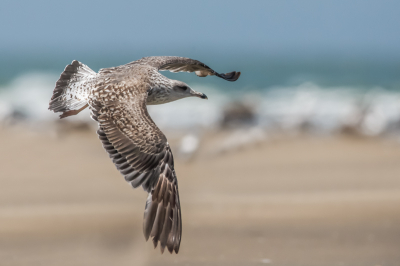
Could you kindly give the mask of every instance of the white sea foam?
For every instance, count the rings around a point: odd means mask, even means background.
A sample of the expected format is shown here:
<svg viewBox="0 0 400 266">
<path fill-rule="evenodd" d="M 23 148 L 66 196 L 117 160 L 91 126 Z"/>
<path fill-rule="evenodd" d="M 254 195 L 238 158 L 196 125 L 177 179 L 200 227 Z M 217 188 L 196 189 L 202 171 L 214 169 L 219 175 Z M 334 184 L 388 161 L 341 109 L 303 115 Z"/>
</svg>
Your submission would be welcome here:
<svg viewBox="0 0 400 266">
<path fill-rule="evenodd" d="M 4 119 L 9 116 L 17 113 L 29 120 L 45 120 L 53 118 L 51 114 L 47 109 L 49 100 L 51 96 L 57 76 L 45 73 L 30 73 L 18 77 L 7 86 L 0 88 L 0 100 L 1 98 L 0 107 L 0 117 Z"/>
<path fill-rule="evenodd" d="M 323 88 L 311 83 L 305 83 L 295 87 L 279 87 L 271 88 L 264 93 L 262 102 L 258 111 L 260 124 L 271 127 L 279 127 L 285 130 L 294 130 L 306 126 L 311 130 L 322 133 L 328 133 L 335 132 L 346 127 L 351 127 L 363 134 L 370 135 L 378 135 L 389 131 L 391 132 L 400 130 L 400 92 L 391 92 L 378 88 L 367 90 L 363 90 L 346 87 L 339 87 Z"/>
<path fill-rule="evenodd" d="M 362 134 L 371 135 L 400 134 L 400 92 L 389 91 L 379 88 L 321 87 L 312 83 L 304 83 L 298 86 L 266 88 L 264 91 L 239 93 L 235 93 L 233 97 L 231 93 L 200 85 L 190 84 L 194 89 L 209 95 L 209 101 L 196 98 L 190 98 L 159 106 L 149 106 L 149 112 L 156 123 L 163 129 L 183 129 L 210 128 L 219 125 L 223 117 L 224 106 L 234 99 L 250 101 L 255 108 L 256 122 L 257 126 L 268 129 L 279 129 L 285 131 L 294 131 L 305 128 L 316 133 L 333 133 L 345 128 L 352 128 Z M 25 122 L 52 121 L 58 120 L 58 115 L 50 112 L 47 108 L 58 75 L 46 73 L 30 73 L 19 77 L 6 86 L 0 87 L 0 121 L 15 117 Z M 88 121 L 90 120 L 87 110 L 75 117 L 67 118 L 73 120 Z"/>
</svg>

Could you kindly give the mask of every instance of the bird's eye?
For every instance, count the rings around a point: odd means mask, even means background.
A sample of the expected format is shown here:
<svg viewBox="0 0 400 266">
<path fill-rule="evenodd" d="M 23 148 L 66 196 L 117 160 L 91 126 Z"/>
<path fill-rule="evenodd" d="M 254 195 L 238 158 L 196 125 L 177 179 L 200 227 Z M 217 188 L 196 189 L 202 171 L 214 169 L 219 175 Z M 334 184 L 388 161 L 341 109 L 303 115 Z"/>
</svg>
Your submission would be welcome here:
<svg viewBox="0 0 400 266">
<path fill-rule="evenodd" d="M 184 91 L 189 87 L 186 86 L 178 86 L 178 88 Z"/>
</svg>

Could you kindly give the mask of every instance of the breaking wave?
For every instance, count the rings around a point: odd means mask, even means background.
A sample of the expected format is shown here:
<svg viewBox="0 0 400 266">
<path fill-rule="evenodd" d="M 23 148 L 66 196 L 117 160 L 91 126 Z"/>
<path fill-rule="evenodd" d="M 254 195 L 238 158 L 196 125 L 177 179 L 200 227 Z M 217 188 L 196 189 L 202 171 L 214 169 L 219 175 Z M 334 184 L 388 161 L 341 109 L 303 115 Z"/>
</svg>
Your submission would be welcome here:
<svg viewBox="0 0 400 266">
<path fill-rule="evenodd" d="M 290 132 L 306 129 L 316 133 L 326 134 L 351 129 L 365 135 L 400 134 L 400 92 L 390 91 L 380 88 L 322 87 L 310 82 L 295 86 L 270 87 L 263 90 L 242 92 L 232 95 L 228 92 L 192 83 L 191 87 L 208 95 L 209 101 L 192 98 L 186 99 L 169 104 L 157 106 L 149 106 L 149 112 L 156 123 L 163 129 L 188 129 L 211 128 L 220 126 L 226 114 L 226 107 L 240 102 L 248 106 L 254 116 L 253 125 L 270 130 L 278 130 Z M 48 111 L 48 103 L 58 76 L 50 73 L 28 73 L 17 78 L 7 85 L 0 86 L 0 121 L 17 120 L 24 123 L 39 124 L 43 122 L 53 122 L 58 120 L 58 115 Z M 77 116 L 69 118 L 73 121 L 81 121 L 91 123 L 88 112 L 83 112 Z"/>
</svg>

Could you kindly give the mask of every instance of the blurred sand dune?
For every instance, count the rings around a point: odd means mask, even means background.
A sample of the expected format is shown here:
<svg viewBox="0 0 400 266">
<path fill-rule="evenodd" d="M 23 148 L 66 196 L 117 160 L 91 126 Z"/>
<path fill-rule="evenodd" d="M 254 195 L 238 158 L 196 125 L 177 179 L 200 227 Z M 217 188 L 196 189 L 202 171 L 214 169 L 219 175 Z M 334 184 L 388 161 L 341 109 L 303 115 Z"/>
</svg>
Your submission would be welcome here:
<svg viewBox="0 0 400 266">
<path fill-rule="evenodd" d="M 179 255 L 160 254 L 159 250 L 153 250 L 152 243 L 146 243 L 142 234 L 142 220 L 146 194 L 140 189 L 134 191 L 125 183 L 103 150 L 94 132 L 74 132 L 60 138 L 8 129 L 0 131 L 0 139 L 2 150 L 0 164 L 0 265 L 261 265 L 400 265 L 400 145 L 383 140 L 344 137 L 328 138 L 312 138 L 304 136 L 293 138 L 269 139 L 252 147 L 216 155 L 212 149 L 225 138 L 224 133 L 205 134 L 195 159 L 188 162 L 177 160 L 176 165 L 183 211 L 183 239 Z"/>
</svg>

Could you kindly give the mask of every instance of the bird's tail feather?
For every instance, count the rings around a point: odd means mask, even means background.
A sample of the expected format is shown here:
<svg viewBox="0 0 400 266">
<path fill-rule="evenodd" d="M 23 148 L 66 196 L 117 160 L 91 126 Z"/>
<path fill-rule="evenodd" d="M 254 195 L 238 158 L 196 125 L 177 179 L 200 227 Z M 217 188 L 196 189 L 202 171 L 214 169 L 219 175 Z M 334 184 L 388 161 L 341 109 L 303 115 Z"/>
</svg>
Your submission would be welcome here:
<svg viewBox="0 0 400 266">
<path fill-rule="evenodd" d="M 98 75 L 91 68 L 75 60 L 69 65 L 67 65 L 56 84 L 52 97 L 49 104 L 49 110 L 56 112 L 64 112 L 59 116 L 62 118 L 73 115 L 75 115 L 84 109 L 88 106 L 87 102 L 89 93 L 91 88 L 91 81 Z"/>
</svg>

